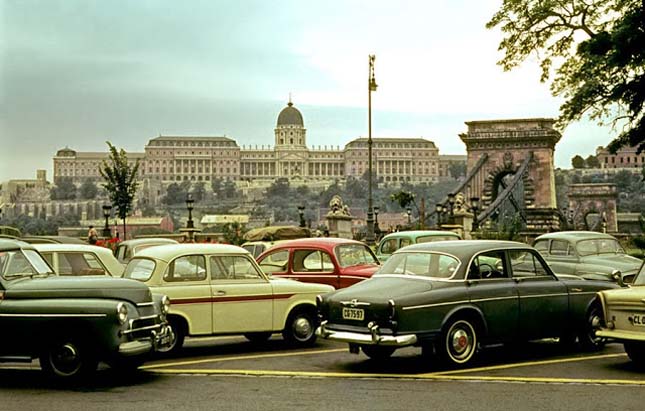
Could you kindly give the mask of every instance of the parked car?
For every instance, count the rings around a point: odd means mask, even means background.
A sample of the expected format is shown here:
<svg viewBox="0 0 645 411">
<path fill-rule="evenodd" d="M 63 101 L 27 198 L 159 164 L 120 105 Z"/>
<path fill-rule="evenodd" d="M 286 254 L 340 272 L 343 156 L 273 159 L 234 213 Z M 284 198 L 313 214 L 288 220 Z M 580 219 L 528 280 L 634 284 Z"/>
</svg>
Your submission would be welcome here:
<svg viewBox="0 0 645 411">
<path fill-rule="evenodd" d="M 126 267 L 124 277 L 141 281 L 149 286 L 153 291 L 168 295 L 174 303 L 167 318 L 174 333 L 173 342 L 163 351 L 176 351 L 181 347 L 186 336 L 196 336 L 242 334 L 255 343 L 266 340 L 273 334 L 281 332 L 284 338 L 292 344 L 304 346 L 313 344 L 316 338 L 315 331 L 317 324 L 315 301 L 316 294 L 331 292 L 333 287 L 317 284 L 305 284 L 285 279 L 266 277 L 249 252 L 237 246 L 221 244 L 178 244 L 152 247 L 142 251 L 132 258 Z"/>
<path fill-rule="evenodd" d="M 126 264 L 135 255 L 139 252 L 150 247 L 161 245 L 174 244 L 178 244 L 179 242 L 173 239 L 161 238 L 140 238 L 138 239 L 126 240 L 119 243 L 114 252 L 114 254 L 119 262 Z"/>
<path fill-rule="evenodd" d="M 275 241 L 248 241 L 242 244 L 241 247 L 250 252 L 255 259 L 264 252 L 270 248 L 278 244 L 289 240 L 277 240 Z"/>
<path fill-rule="evenodd" d="M 503 241 L 482 240 L 478 241 L 449 241 L 411 245 L 395 252 L 372 278 L 350 287 L 318 298 L 319 315 L 322 321 L 317 333 L 324 338 L 349 343 L 351 353 L 361 350 L 369 357 L 375 359 L 388 358 L 398 347 L 421 346 L 424 352 L 437 356 L 449 365 L 460 366 L 468 364 L 476 357 L 479 347 L 495 344 L 555 337 L 570 341 L 576 337 L 586 348 L 600 348 L 605 341 L 594 334 L 603 311 L 595 299 L 596 291 L 619 287 L 613 283 L 580 279 L 558 279 L 535 249 L 523 243 Z"/>
<path fill-rule="evenodd" d="M 39 357 L 42 369 L 49 375 L 60 378 L 76 378 L 96 370 L 99 361 L 105 361 L 114 367 L 125 368 L 136 367 L 144 361 L 148 353 L 169 343 L 171 339 L 170 329 L 166 325 L 165 316 L 169 309 L 169 299 L 165 296 L 153 295 L 148 287 L 136 281 L 106 277 L 91 277 L 79 278 L 56 276 L 52 269 L 32 245 L 20 241 L 0 240 L 0 328 L 2 335 L 0 342 L 0 361 L 30 361 Z"/>
<path fill-rule="evenodd" d="M 63 276 L 108 275 L 115 277 L 121 277 L 125 266 L 117 260 L 110 249 L 103 247 L 85 244 L 86 245 L 72 244 L 35 244 L 34 246 L 41 254 L 53 269 L 56 274 Z"/>
<path fill-rule="evenodd" d="M 461 238 L 457 233 L 449 231 L 431 230 L 413 230 L 411 231 L 403 231 L 391 233 L 384 236 L 379 242 L 376 249 L 376 256 L 382 263 L 393 254 L 392 253 L 401 248 L 411 244 L 440 241 L 460 240 Z"/>
<path fill-rule="evenodd" d="M 623 343 L 625 350 L 632 361 L 641 367 L 645 367 L 645 264 L 642 264 L 630 287 L 613 290 L 602 291 L 598 293 L 603 308 L 604 318 L 601 328 L 597 334 L 603 337 L 611 338 Z"/>
<path fill-rule="evenodd" d="M 587 279 L 628 282 L 632 281 L 642 263 L 640 259 L 627 255 L 617 239 L 609 234 L 587 231 L 564 231 L 544 234 L 536 238 L 533 245 L 543 256 L 554 272 L 558 274 L 571 274 L 580 276 Z"/>
<path fill-rule="evenodd" d="M 336 288 L 344 288 L 368 278 L 380 268 L 378 260 L 369 247 L 363 243 L 355 240 L 336 238 L 306 238 L 286 241 L 275 246 L 265 252 L 257 258 L 258 263 L 264 272 L 273 276 L 288 278 L 304 282 L 328 284 Z"/>
</svg>

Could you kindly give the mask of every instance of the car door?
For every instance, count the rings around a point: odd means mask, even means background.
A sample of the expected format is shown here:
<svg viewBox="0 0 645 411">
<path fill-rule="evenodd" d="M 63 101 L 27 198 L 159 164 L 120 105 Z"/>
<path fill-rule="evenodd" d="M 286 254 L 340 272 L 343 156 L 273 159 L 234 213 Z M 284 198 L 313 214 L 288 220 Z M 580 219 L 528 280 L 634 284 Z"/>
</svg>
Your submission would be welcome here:
<svg viewBox="0 0 645 411">
<path fill-rule="evenodd" d="M 519 295 L 519 318 L 521 337 L 526 340 L 550 337 L 559 337 L 564 333 L 568 315 L 568 293 L 566 285 L 557 279 L 534 250 L 528 249 L 524 250 L 509 250 L 508 255 L 514 281 L 516 282 Z"/>
<path fill-rule="evenodd" d="M 273 330 L 273 288 L 266 276 L 261 273 L 253 263 L 251 258 L 244 255 L 213 255 L 208 258 L 211 276 L 212 312 L 212 332 L 216 334 L 229 333 L 238 333 Z"/>
<path fill-rule="evenodd" d="M 206 266 L 206 258 L 202 255 L 184 255 L 176 258 L 168 264 L 163 274 L 163 287 L 156 292 L 168 295 L 172 302 L 172 310 L 191 320 L 189 334 L 196 335 L 210 334 L 212 329 L 212 300 L 210 282 L 207 275 Z"/>
<path fill-rule="evenodd" d="M 505 255 L 504 251 L 487 251 L 476 256 L 469 266 L 466 279 L 468 295 L 470 302 L 479 308 L 484 315 L 488 330 L 488 337 L 495 341 L 508 341 L 516 338 L 518 328 L 519 298 L 516 284 L 512 279 L 504 263 Z"/>
<path fill-rule="evenodd" d="M 341 284 L 339 271 L 336 270 L 331 255 L 325 250 L 314 248 L 303 248 L 301 249 L 293 249 L 292 254 L 292 274 L 291 278 L 295 280 L 305 282 L 327 284 L 339 289 Z"/>
</svg>

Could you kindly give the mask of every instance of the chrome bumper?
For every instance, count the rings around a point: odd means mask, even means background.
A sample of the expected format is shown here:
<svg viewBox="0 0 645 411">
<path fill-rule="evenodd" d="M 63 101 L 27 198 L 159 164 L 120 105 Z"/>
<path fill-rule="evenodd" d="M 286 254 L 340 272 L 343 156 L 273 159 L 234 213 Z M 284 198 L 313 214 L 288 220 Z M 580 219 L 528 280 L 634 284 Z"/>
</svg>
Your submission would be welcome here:
<svg viewBox="0 0 645 411">
<path fill-rule="evenodd" d="M 645 332 L 633 332 L 629 331 L 613 330 L 606 328 L 602 328 L 597 330 L 595 334 L 600 337 L 610 338 L 621 341 L 638 341 L 645 342 Z"/>
<path fill-rule="evenodd" d="M 159 324 L 154 327 L 160 328 L 159 332 L 151 331 L 151 337 L 147 338 L 130 341 L 119 344 L 118 350 L 118 354 L 124 356 L 137 356 L 146 354 L 161 347 L 169 345 L 172 341 L 174 337 L 172 329 L 165 324 Z"/>
<path fill-rule="evenodd" d="M 386 335 L 381 335 L 379 329 L 378 325 L 372 323 L 368 324 L 369 334 L 363 333 L 328 330 L 324 321 L 316 331 L 316 334 L 321 338 L 353 344 L 368 345 L 377 345 L 403 347 L 413 345 L 417 342 L 417 337 L 413 334 L 396 336 Z"/>
</svg>

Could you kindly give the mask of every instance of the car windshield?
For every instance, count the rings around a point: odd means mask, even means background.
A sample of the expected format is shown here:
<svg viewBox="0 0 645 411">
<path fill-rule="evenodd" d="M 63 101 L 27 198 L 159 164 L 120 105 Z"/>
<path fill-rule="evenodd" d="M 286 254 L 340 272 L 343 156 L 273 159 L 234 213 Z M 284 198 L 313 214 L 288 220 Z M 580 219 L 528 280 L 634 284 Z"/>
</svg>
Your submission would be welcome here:
<svg viewBox="0 0 645 411">
<path fill-rule="evenodd" d="M 371 264 L 378 265 L 378 261 L 376 258 L 367 246 L 363 244 L 343 244 L 335 247 L 335 253 L 341 267 L 346 267 L 360 265 Z"/>
<path fill-rule="evenodd" d="M 641 266 L 641 267 L 638 273 L 633 282 L 633 285 L 645 285 L 645 261 Z"/>
<path fill-rule="evenodd" d="M 53 273 L 51 268 L 38 252 L 31 250 L 13 250 L 0 252 L 0 273 L 4 279 L 16 278 L 26 276 L 31 277 L 35 275 L 48 275 Z"/>
<path fill-rule="evenodd" d="M 616 239 L 608 239 L 604 238 L 600 239 L 583 240 L 577 243 L 576 249 L 578 254 L 581 256 L 596 254 L 618 254 L 616 253 L 624 254 L 625 252 L 621 246 Z"/>
<path fill-rule="evenodd" d="M 452 256 L 444 254 L 424 252 L 400 252 L 392 255 L 377 272 L 376 275 L 390 275 L 394 274 L 446 279 L 452 277 L 459 265 L 459 260 Z"/>
<path fill-rule="evenodd" d="M 147 281 L 151 277 L 155 267 L 155 261 L 145 258 L 133 258 L 128 264 L 125 269 L 123 277 L 126 278 L 142 281 Z"/>
</svg>

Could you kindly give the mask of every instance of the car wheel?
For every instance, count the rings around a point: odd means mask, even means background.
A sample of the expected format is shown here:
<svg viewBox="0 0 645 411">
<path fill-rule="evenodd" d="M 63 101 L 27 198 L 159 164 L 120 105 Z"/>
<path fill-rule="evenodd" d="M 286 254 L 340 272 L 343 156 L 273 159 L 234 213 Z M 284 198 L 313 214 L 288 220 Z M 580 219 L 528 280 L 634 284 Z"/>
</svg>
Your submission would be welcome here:
<svg viewBox="0 0 645 411">
<path fill-rule="evenodd" d="M 289 343 L 299 346 L 308 346 L 313 345 L 316 339 L 314 315 L 310 311 L 304 310 L 300 310 L 291 313 L 287 321 L 283 334 L 284 339 Z"/>
<path fill-rule="evenodd" d="M 601 349 L 605 346 L 606 340 L 605 338 L 597 336 L 596 331 L 601 327 L 603 320 L 601 307 L 597 304 L 593 304 L 588 311 L 583 329 L 578 336 L 579 343 L 583 349 L 591 351 L 596 351 Z"/>
<path fill-rule="evenodd" d="M 186 327 L 184 322 L 176 318 L 170 318 L 168 321 L 168 327 L 170 327 L 173 337 L 170 343 L 166 346 L 157 348 L 157 352 L 163 354 L 168 354 L 175 353 L 179 351 L 183 345 L 184 340 L 186 335 Z"/>
<path fill-rule="evenodd" d="M 395 351 L 396 347 L 385 346 L 371 345 L 362 345 L 361 348 L 364 353 L 368 357 L 373 360 L 384 360 L 390 358 Z"/>
<path fill-rule="evenodd" d="M 472 360 L 476 353 L 477 349 L 477 334 L 475 325 L 471 320 L 462 318 L 452 321 L 447 327 L 443 335 L 442 341 L 438 347 L 440 355 L 443 361 L 452 366 L 461 366 L 466 364 Z"/>
<path fill-rule="evenodd" d="M 272 333 L 268 332 L 254 332 L 252 333 L 248 333 L 244 334 L 245 338 L 254 344 L 266 342 L 271 336 Z"/>
<path fill-rule="evenodd" d="M 78 338 L 62 338 L 47 346 L 43 351 L 39 359 L 41 367 L 45 373 L 51 377 L 59 379 L 74 379 L 95 372 L 98 365 L 98 361 L 93 353 Z"/>
<path fill-rule="evenodd" d="M 645 368 L 645 343 L 639 342 L 624 342 L 624 348 L 627 354 L 631 360 L 637 367 L 641 368 Z"/>
</svg>

